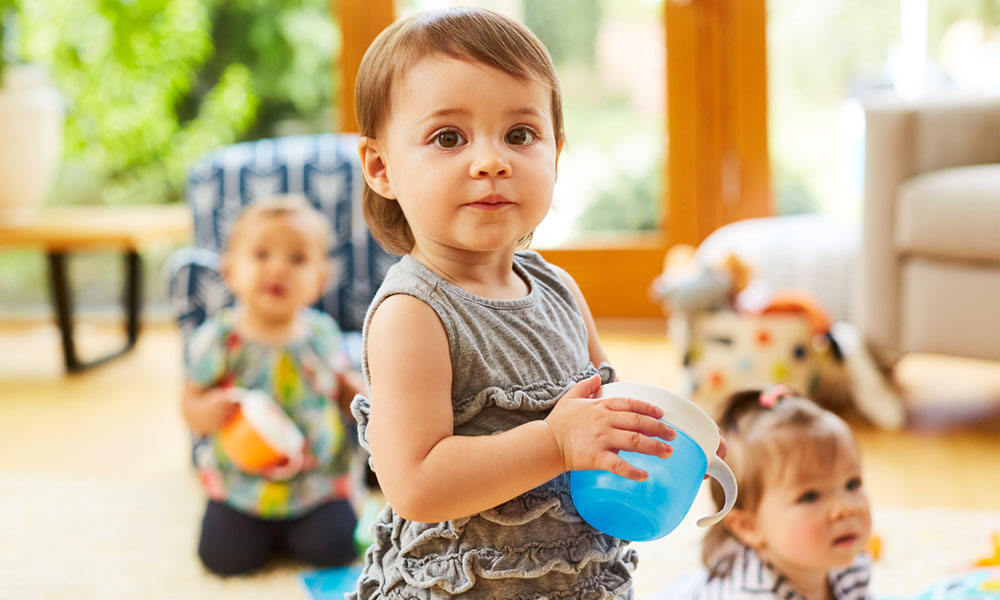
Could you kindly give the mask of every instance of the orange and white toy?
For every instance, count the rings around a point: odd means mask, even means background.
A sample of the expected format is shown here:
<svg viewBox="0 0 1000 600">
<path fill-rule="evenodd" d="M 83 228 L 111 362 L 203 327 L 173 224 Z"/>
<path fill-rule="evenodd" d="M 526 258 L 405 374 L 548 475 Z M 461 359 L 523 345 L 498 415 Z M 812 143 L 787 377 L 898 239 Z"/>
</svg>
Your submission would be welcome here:
<svg viewBox="0 0 1000 600">
<path fill-rule="evenodd" d="M 219 443 L 228 457 L 237 468 L 248 473 L 263 474 L 272 479 L 286 479 L 301 471 L 303 463 L 305 443 L 304 436 L 289 416 L 271 397 L 259 390 L 234 390 L 238 397 L 239 409 L 218 433 Z"/>
</svg>

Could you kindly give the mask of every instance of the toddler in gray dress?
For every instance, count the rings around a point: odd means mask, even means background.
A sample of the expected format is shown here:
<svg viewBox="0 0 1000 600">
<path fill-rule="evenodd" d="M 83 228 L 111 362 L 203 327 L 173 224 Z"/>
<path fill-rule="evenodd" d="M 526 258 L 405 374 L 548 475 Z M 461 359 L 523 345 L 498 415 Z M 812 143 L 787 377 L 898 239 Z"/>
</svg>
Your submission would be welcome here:
<svg viewBox="0 0 1000 600">
<path fill-rule="evenodd" d="M 364 371 L 368 395 L 357 395 L 352 405 L 362 445 L 368 449 L 388 505 L 373 525 L 373 539 L 353 598 L 611 599 L 631 597 L 631 574 L 637 559 L 623 541 L 601 533 L 582 521 L 570 501 L 568 470 L 605 469 L 635 480 L 648 476 L 617 457 L 618 449 L 667 457 L 675 432 L 661 421 L 662 411 L 647 403 L 623 397 L 594 398 L 603 383 L 614 379 L 583 296 L 569 274 L 522 249 L 550 207 L 563 134 L 558 83 L 547 51 L 530 31 L 511 19 L 487 10 L 463 8 L 416 14 L 385 29 L 362 60 L 356 91 L 366 219 L 378 242 L 403 258 L 392 267 L 371 305 L 364 326 Z"/>
</svg>

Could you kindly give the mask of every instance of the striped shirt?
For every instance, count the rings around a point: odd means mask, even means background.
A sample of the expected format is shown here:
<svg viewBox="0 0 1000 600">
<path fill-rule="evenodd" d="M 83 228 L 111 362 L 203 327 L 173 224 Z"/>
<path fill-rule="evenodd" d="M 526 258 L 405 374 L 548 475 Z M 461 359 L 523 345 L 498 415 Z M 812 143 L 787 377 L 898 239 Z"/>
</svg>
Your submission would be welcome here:
<svg viewBox="0 0 1000 600">
<path fill-rule="evenodd" d="M 729 575 L 708 579 L 708 572 L 704 569 L 675 580 L 656 595 L 652 600 L 805 600 L 801 593 L 794 589 L 786 577 L 775 571 L 769 563 L 762 561 L 758 554 L 750 548 L 741 545 L 739 550 L 732 556 L 733 562 Z M 831 570 L 827 576 L 835 600 L 867 600 L 871 597 L 869 592 L 870 570 L 870 558 L 865 554 L 860 554 L 850 565 L 844 568 Z"/>
</svg>

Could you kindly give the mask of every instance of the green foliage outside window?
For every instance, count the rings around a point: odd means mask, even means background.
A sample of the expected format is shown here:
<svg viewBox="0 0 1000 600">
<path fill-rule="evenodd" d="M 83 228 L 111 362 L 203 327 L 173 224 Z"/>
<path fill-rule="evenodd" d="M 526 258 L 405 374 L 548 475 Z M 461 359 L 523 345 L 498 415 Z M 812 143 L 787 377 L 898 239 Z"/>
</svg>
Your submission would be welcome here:
<svg viewBox="0 0 1000 600">
<path fill-rule="evenodd" d="M 259 0 L 73 0 L 34 0 L 21 3 L 18 22 L 19 51 L 26 60 L 48 66 L 54 82 L 66 98 L 65 168 L 52 199 L 58 202 L 105 203 L 138 203 L 170 201 L 179 198 L 188 166 L 202 154 L 222 145 L 249 138 L 272 135 L 285 119 L 311 120 L 306 129 L 328 128 L 319 123 L 319 115 L 328 115 L 331 98 L 331 66 L 337 38 L 325 0 L 266 2 Z"/>
<path fill-rule="evenodd" d="M 63 167 L 48 202 L 55 204 L 158 203 L 180 201 L 188 166 L 202 155 L 225 144 L 286 133 L 331 130 L 333 66 L 339 53 L 339 37 L 325 0 L 0 0 L 9 57 L 44 65 L 66 101 Z M 44 261 L 33 252 L 0 253 L 4 308 L 45 306 Z M 117 256 L 97 254 L 75 257 L 71 269 L 81 306 L 114 306 L 119 302 L 116 278 L 121 270 Z M 145 255 L 146 299 L 161 304 L 163 295 L 160 271 L 167 252 L 159 251 Z"/>
<path fill-rule="evenodd" d="M 557 68 L 570 63 L 581 63 L 593 66 L 596 39 L 601 17 L 601 3 L 597 0 L 525 0 L 524 5 L 524 22 L 545 44 Z"/>
</svg>

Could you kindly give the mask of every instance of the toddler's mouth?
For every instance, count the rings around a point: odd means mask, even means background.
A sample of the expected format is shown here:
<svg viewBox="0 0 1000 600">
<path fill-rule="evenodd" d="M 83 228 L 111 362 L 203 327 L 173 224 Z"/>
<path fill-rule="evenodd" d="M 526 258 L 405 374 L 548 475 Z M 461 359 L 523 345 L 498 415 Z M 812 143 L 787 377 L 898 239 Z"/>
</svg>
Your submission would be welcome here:
<svg viewBox="0 0 1000 600">
<path fill-rule="evenodd" d="M 285 294 L 285 287 L 280 284 L 270 284 L 265 286 L 265 293 L 272 296 L 279 297 L 283 297 Z"/>
<path fill-rule="evenodd" d="M 835 546 L 846 546 L 854 544 L 858 539 L 858 535 L 853 533 L 840 536 L 834 539 L 833 544 Z"/>
<path fill-rule="evenodd" d="M 483 210 L 498 210 L 512 204 L 507 198 L 500 194 L 490 194 L 477 201 L 471 202 L 467 206 Z"/>
</svg>

